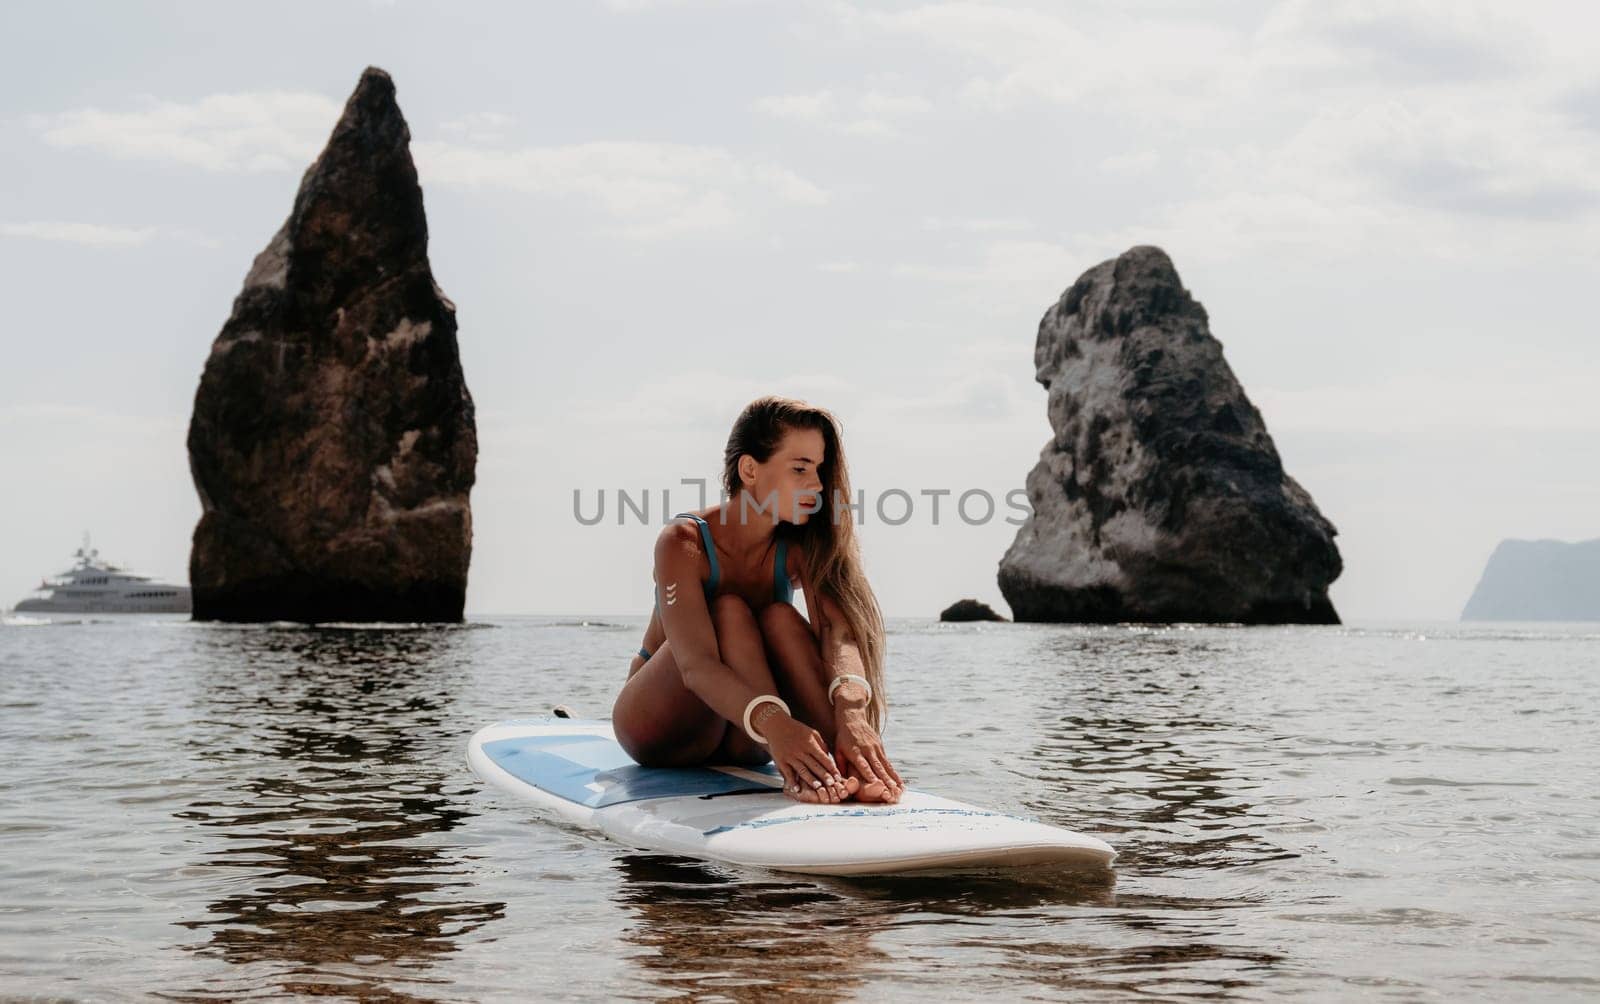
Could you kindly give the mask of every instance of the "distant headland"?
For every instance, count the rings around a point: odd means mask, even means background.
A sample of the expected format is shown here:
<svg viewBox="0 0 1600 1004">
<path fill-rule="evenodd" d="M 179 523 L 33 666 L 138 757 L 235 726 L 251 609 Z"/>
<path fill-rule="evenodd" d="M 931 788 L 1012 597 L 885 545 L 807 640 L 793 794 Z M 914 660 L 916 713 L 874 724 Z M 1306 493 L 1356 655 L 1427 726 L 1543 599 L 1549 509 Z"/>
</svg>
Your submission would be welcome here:
<svg viewBox="0 0 1600 1004">
<path fill-rule="evenodd" d="M 1492 620 L 1507 621 L 1600 621 L 1600 538 L 1577 542 L 1504 539 L 1491 554 L 1482 575 L 1460 618 L 1464 621 Z"/>
</svg>

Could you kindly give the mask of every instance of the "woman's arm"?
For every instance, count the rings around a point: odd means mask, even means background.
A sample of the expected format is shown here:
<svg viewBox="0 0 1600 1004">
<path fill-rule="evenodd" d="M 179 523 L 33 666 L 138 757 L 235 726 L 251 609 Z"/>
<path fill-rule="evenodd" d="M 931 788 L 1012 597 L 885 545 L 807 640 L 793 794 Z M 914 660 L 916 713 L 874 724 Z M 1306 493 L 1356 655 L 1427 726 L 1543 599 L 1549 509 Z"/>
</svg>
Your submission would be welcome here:
<svg viewBox="0 0 1600 1004">
<path fill-rule="evenodd" d="M 744 713 L 751 700 L 762 694 L 722 661 L 698 571 L 703 548 L 696 528 L 681 525 L 664 528 L 656 543 L 655 570 L 663 626 L 685 687 L 736 728 L 744 730 Z M 812 801 L 840 801 L 847 792 L 841 772 L 820 732 L 777 707 L 763 704 L 751 715 L 751 728 L 767 741 L 774 762 L 791 794 L 797 797 L 803 785 L 813 790 Z"/>
<path fill-rule="evenodd" d="M 743 713 L 749 701 L 760 694 L 720 659 L 719 649 L 698 570 L 704 549 L 696 526 L 686 524 L 671 524 L 662 530 L 655 545 L 655 578 L 663 626 L 684 686 L 725 719 L 743 730 Z"/>
<path fill-rule="evenodd" d="M 852 765 L 864 786 L 862 790 L 870 800 L 898 801 L 904 790 L 905 782 L 887 754 L 867 712 L 869 703 L 867 691 L 855 680 L 838 686 L 833 698 L 834 722 L 833 749 L 837 763 Z M 836 600 L 825 591 L 819 590 L 815 599 L 807 592 L 808 610 L 813 608 L 820 623 L 821 648 L 826 686 L 836 678 L 851 673 L 865 677 L 864 663 L 849 624 Z M 882 796 L 870 794 L 876 786 L 881 786 Z"/>
<path fill-rule="evenodd" d="M 824 686 L 830 685 L 834 679 L 847 674 L 853 674 L 865 677 L 864 664 L 849 624 L 836 600 L 823 590 L 816 598 L 816 615 L 819 622 L 820 649 L 825 669 Z M 866 690 L 857 682 L 850 681 L 841 685 L 835 693 L 833 701 L 836 715 L 842 718 L 847 714 L 860 713 L 864 718 L 869 701 Z M 808 607 L 812 595 L 808 592 Z"/>
</svg>

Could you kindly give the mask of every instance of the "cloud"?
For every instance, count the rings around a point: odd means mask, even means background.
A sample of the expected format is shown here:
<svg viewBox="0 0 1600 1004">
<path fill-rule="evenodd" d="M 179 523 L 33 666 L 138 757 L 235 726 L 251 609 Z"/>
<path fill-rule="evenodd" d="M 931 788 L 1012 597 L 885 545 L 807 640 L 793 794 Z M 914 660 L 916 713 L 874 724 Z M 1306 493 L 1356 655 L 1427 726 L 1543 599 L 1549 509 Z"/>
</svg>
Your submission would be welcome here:
<svg viewBox="0 0 1600 1004">
<path fill-rule="evenodd" d="M 1033 334 L 1024 331 L 1020 337 L 979 337 L 959 341 L 938 352 L 925 353 L 922 359 L 923 369 L 910 384 L 918 389 L 916 394 L 874 393 L 864 404 L 867 409 L 900 419 L 913 417 L 925 422 L 944 423 L 964 429 L 975 423 L 983 424 L 1014 421 L 1020 416 L 1033 423 L 1043 413 L 1044 393 L 1033 380 Z"/>
<path fill-rule="evenodd" d="M 1077 232 L 1062 241 L 1020 237 L 1004 237 L 982 241 L 957 260 L 897 262 L 875 270 L 891 278 L 928 284 L 926 296 L 937 295 L 946 306 L 957 306 L 987 318 L 1023 316 L 1036 309 L 1041 314 L 1083 271 L 1140 243 L 1155 243 L 1146 233 L 1132 226 L 1115 232 Z M 1031 341 L 1025 354 L 1024 371 L 1031 367 Z"/>
<path fill-rule="evenodd" d="M 1317 0 L 1292 0 L 1271 11 L 1253 38 L 1253 58 L 1278 70 L 1303 74 L 1329 74 L 1388 83 L 1450 82 L 1477 81 L 1506 75 L 1538 59 L 1538 47 L 1521 22 L 1489 7 L 1450 0 L 1418 0 L 1404 4 L 1328 3 Z"/>
<path fill-rule="evenodd" d="M 1592 374 L 1572 368 L 1571 359 L 1536 354 L 1525 346 L 1517 356 L 1501 360 L 1492 371 L 1461 370 L 1390 373 L 1356 386 L 1328 386 L 1289 390 L 1264 387 L 1249 392 L 1271 430 L 1315 431 L 1374 437 L 1393 443 L 1428 432 L 1460 443 L 1464 433 L 1553 432 L 1600 429 L 1600 399 L 1594 394 Z"/>
<path fill-rule="evenodd" d="M 517 121 L 512 115 L 491 111 L 479 111 L 440 124 L 440 131 L 462 142 L 474 144 L 496 144 L 506 140 L 506 130 Z"/>
<path fill-rule="evenodd" d="M 597 207 L 615 221 L 618 235 L 645 240 L 742 227 L 775 204 L 813 207 L 828 203 L 828 193 L 795 172 L 763 160 L 742 157 L 719 147 L 640 141 L 598 141 L 571 145 L 502 150 L 448 143 L 416 142 L 412 147 L 425 181 L 465 188 L 498 188 L 560 198 L 579 198 Z"/>
<path fill-rule="evenodd" d="M 1183 206 L 1148 218 L 1154 229 L 1185 232 L 1191 241 L 1205 233 L 1238 250 L 1266 241 L 1314 249 L 1369 252 L 1392 247 L 1397 239 L 1434 258 L 1480 257 L 1486 241 L 1507 251 L 1517 248 L 1548 254 L 1560 246 L 1593 257 L 1600 224 L 1593 210 L 1600 201 L 1600 179 L 1587 167 L 1600 158 L 1600 137 L 1569 128 L 1559 112 L 1524 104 L 1516 95 L 1467 91 L 1433 94 L 1426 101 L 1401 98 L 1334 103 L 1314 111 L 1294 131 L 1272 143 L 1206 151 L 1195 162 L 1197 190 Z"/>
<path fill-rule="evenodd" d="M 1560 97 L 1555 106 L 1557 112 L 1566 116 L 1575 124 L 1600 134 L 1600 81 L 1577 85 Z"/>
<path fill-rule="evenodd" d="M 812 207 L 827 204 L 828 194 L 819 186 L 785 167 L 715 146 L 623 140 L 507 149 L 503 145 L 512 116 L 482 110 L 442 123 L 439 131 L 449 139 L 413 141 L 412 149 L 425 185 L 504 189 L 584 201 L 611 218 L 620 237 L 644 240 L 737 229 L 778 205 Z M 142 98 L 143 107 L 126 112 L 91 108 L 29 117 L 27 123 L 47 144 L 64 149 L 86 149 L 118 158 L 163 162 L 221 172 L 301 171 L 315 159 L 342 110 L 340 103 L 317 94 L 273 91 L 214 95 L 187 104 Z M 150 233 L 57 229 L 54 238 L 111 243 L 148 240 Z"/>
<path fill-rule="evenodd" d="M 1126 222 L 1098 233 L 1079 230 L 1065 240 L 1097 260 L 1141 241 L 1194 249 L 1213 258 L 1295 249 L 1321 257 L 1386 250 L 1400 240 L 1424 253 L 1451 260 L 1485 244 L 1593 257 L 1599 248 L 1600 129 L 1591 101 L 1595 78 L 1572 34 L 1595 26 L 1551 9 L 1541 18 L 1514 18 L 1486 5 L 1430 0 L 1410 6 L 1290 0 L 1253 21 L 1198 17 L 1181 9 L 1155 12 L 1112 5 L 1064 12 L 1052 7 L 958 2 L 919 4 L 892 11 L 839 3 L 826 7 L 834 29 L 847 41 L 863 44 L 910 40 L 946 62 L 955 80 L 942 86 L 956 106 L 982 116 L 1056 113 L 1050 105 L 1118 124 L 1133 142 L 1098 162 L 1104 175 L 1138 174 L 1151 193 L 1123 213 Z M 1018 249 L 998 244 L 964 265 L 903 264 L 897 274 L 989 280 L 1009 273 L 1002 258 Z M 923 89 L 942 104 L 938 83 Z"/>
<path fill-rule="evenodd" d="M 924 229 L 932 231 L 956 231 L 968 233 L 1020 232 L 1033 229 L 1036 225 L 1033 221 L 1019 218 L 965 218 L 925 216 L 922 222 Z"/>
<path fill-rule="evenodd" d="M 1171 18 L 1165 22 L 1113 9 L 1074 8 L 1070 15 L 1047 9 L 968 2 L 925 4 L 892 11 L 866 9 L 838 1 L 828 7 L 837 30 L 855 40 L 887 36 L 921 42 L 928 50 L 950 57 L 967 76 L 957 92 L 962 101 L 981 110 L 1010 111 L 1034 99 L 1066 103 L 1094 101 L 1118 107 L 1156 91 L 1177 97 L 1204 91 L 1207 79 L 1215 79 L 1217 65 L 1239 57 L 1245 43 L 1238 33 L 1215 27 L 1206 19 Z"/>
<path fill-rule="evenodd" d="M 1101 170 L 1109 174 L 1144 174 L 1154 169 L 1160 163 L 1161 157 L 1155 150 L 1143 150 L 1110 155 L 1102 158 L 1099 165 Z"/>
<path fill-rule="evenodd" d="M 148 95 L 138 96 L 138 109 L 113 112 L 93 107 L 50 114 L 29 115 L 24 122 L 48 144 L 61 149 L 87 149 L 121 159 L 176 163 L 212 171 L 270 172 L 302 169 L 315 157 L 339 117 L 342 104 L 315 93 L 268 91 L 211 95 L 189 103 L 162 101 Z"/>
<path fill-rule="evenodd" d="M 898 136 L 902 133 L 895 121 L 929 114 L 934 108 L 927 99 L 917 95 L 897 94 L 871 89 L 857 94 L 844 94 L 831 89 L 807 93 L 761 97 L 751 104 L 756 110 L 772 117 L 807 123 L 839 134 L 885 138 Z"/>
<path fill-rule="evenodd" d="M 1419 205 L 1493 216 L 1520 217 L 1535 220 L 1566 218 L 1593 207 L 1600 198 L 1600 179 L 1592 169 L 1600 153 L 1600 138 L 1570 130 L 1558 112 L 1479 94 L 1465 98 L 1442 95 L 1424 105 L 1396 102 L 1368 105 L 1341 120 L 1318 120 L 1317 124 L 1327 135 L 1306 134 L 1300 141 L 1319 144 L 1326 156 L 1340 156 L 1351 173 L 1366 173 L 1380 183 L 1388 196 L 1405 205 Z"/>
<path fill-rule="evenodd" d="M 134 228 L 109 226 L 87 223 L 58 221 L 0 222 L 0 235 L 88 245 L 101 247 L 120 246 L 134 246 L 144 244 L 153 236 L 154 228 L 148 227 Z"/>
<path fill-rule="evenodd" d="M 1524 24 L 1489 7 L 1442 0 L 1401 5 L 1293 0 L 1273 7 L 1257 27 L 1230 26 L 1225 19 L 1179 6 L 1152 13 L 1132 6 L 1059 7 L 971 2 L 928 3 L 887 11 L 837 1 L 826 7 L 835 29 L 850 40 L 909 39 L 953 61 L 965 78 L 957 91 L 964 102 L 993 111 L 1012 111 L 1032 100 L 1077 105 L 1093 102 L 1100 109 L 1197 124 L 1278 103 L 1278 95 L 1292 95 L 1311 87 L 1378 87 L 1410 83 L 1480 81 L 1502 77 L 1538 64 L 1543 46 Z"/>
<path fill-rule="evenodd" d="M 888 272 L 895 277 L 930 280 L 938 282 L 1023 283 L 1031 284 L 1053 282 L 1063 286 L 1068 284 L 1092 262 L 1084 263 L 1082 252 L 1069 245 L 1049 241 L 1021 239 L 1000 239 L 981 244 L 978 260 L 946 264 L 924 263 L 902 263 L 891 266 Z"/>
<path fill-rule="evenodd" d="M 145 245 L 153 240 L 167 238 L 208 247 L 218 247 L 218 242 L 200 233 L 187 228 L 163 225 L 159 226 L 128 227 L 70 221 L 0 221 L 0 236 L 77 244 L 95 247 L 129 247 Z"/>
<path fill-rule="evenodd" d="M 602 6 L 623 14 L 687 7 L 754 7 L 764 5 L 777 6 L 777 0 L 601 0 Z"/>
<path fill-rule="evenodd" d="M 89 434 L 89 442 L 103 449 L 108 443 L 123 444 L 130 440 L 148 441 L 151 437 L 180 435 L 188 428 L 189 416 L 180 414 L 130 414 L 81 405 L 48 403 L 21 403 L 0 407 L 0 429 L 8 430 L 8 435 L 25 436 L 35 439 L 48 431 L 54 433 L 73 426 L 78 433 Z M 121 445 L 105 454 L 121 454 Z"/>
<path fill-rule="evenodd" d="M 749 401 L 767 394 L 783 394 L 835 409 L 834 400 L 850 400 L 862 392 L 850 381 L 827 373 L 791 373 L 775 383 L 771 377 L 704 369 L 687 369 L 658 375 L 634 385 L 626 398 L 588 399 L 568 405 L 576 426 L 594 429 L 625 428 L 643 434 L 655 429 L 670 438 L 685 426 L 726 430 Z"/>
<path fill-rule="evenodd" d="M 867 385 L 849 377 L 819 372 L 793 372 L 776 382 L 768 376 L 708 369 L 689 369 L 659 374 L 632 387 L 626 397 L 575 401 L 565 405 L 573 426 L 606 443 L 676 443 L 687 433 L 720 441 L 746 403 L 769 392 L 790 395 L 831 410 L 843 424 L 847 435 L 853 430 L 870 430 L 869 437 L 883 442 L 898 438 L 911 423 L 928 445 L 971 440 L 995 434 L 996 426 L 1020 427 L 1033 434 L 1043 412 L 1043 393 L 1032 381 L 1032 337 L 1017 339 L 979 339 L 938 351 L 921 352 L 899 385 Z"/>
</svg>

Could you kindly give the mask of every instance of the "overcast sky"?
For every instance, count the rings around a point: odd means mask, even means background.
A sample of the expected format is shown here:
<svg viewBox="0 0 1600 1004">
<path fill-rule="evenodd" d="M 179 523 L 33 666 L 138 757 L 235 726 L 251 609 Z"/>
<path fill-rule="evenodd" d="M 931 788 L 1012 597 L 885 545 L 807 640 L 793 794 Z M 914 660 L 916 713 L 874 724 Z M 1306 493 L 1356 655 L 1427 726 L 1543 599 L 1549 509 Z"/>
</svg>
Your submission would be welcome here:
<svg viewBox="0 0 1600 1004">
<path fill-rule="evenodd" d="M 297 186 L 366 64 L 391 72 L 414 139 L 438 284 L 454 301 L 480 442 L 468 613 L 648 614 L 651 546 L 665 488 L 674 512 L 702 504 L 680 478 L 716 479 L 728 426 L 746 401 L 768 391 L 804 397 L 839 415 L 855 482 L 870 502 L 861 532 L 868 572 L 888 615 L 928 616 L 965 595 L 1005 608 L 994 575 L 1016 526 L 954 518 L 954 494 L 1018 489 L 1050 434 L 1031 356 L 1041 314 L 1082 271 L 1141 242 L 1167 250 L 1274 438 L 1285 465 L 1337 527 L 1346 570 L 1331 593 L 1345 619 L 1456 618 L 1499 539 L 1600 537 L 1600 370 L 1594 293 L 1600 256 L 1600 8 L 1578 3 L 844 3 L 627 0 L 530 4 L 37 4 L 6 10 L 0 85 L 0 273 L 7 316 L 0 337 L 0 606 L 65 567 L 86 528 L 105 557 L 182 581 L 198 508 L 183 441 L 200 370 L 252 260 L 287 215 Z M 649 489 L 653 523 L 616 525 L 616 491 Z M 917 501 L 903 525 L 884 523 L 871 501 L 896 488 Z M 585 527 L 573 515 L 573 491 L 608 499 L 608 521 Z M 923 491 L 946 489 L 937 521 Z"/>
</svg>

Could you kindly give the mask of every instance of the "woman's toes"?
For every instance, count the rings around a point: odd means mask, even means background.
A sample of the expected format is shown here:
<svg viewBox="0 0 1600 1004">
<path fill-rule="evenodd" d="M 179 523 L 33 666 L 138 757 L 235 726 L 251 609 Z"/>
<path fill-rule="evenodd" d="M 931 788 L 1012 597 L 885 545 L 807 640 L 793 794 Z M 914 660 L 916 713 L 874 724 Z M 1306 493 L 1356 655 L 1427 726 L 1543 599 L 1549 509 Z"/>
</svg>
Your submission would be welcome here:
<svg viewBox="0 0 1600 1004">
<path fill-rule="evenodd" d="M 792 788 L 786 788 L 785 793 L 788 797 L 796 801 L 813 804 L 821 801 L 821 796 L 816 790 L 802 786 L 798 791 Z"/>
<path fill-rule="evenodd" d="M 840 786 L 825 785 L 818 787 L 806 787 L 803 783 L 799 791 L 795 791 L 792 786 L 783 789 L 785 795 L 792 799 L 810 804 L 836 804 L 858 797 L 863 788 L 859 778 L 851 776 L 844 778 Z"/>
<path fill-rule="evenodd" d="M 887 802 L 893 800 L 889 790 L 883 782 L 875 780 L 862 786 L 857 796 L 857 801 L 868 802 Z"/>
</svg>

